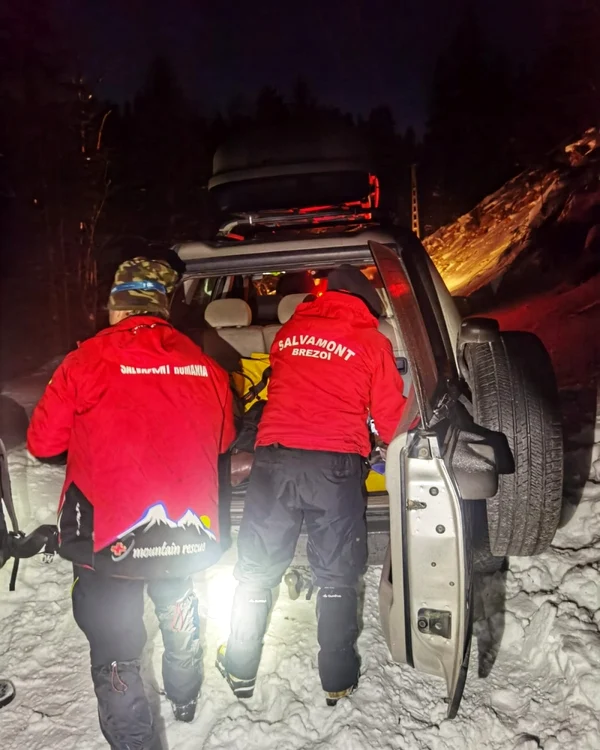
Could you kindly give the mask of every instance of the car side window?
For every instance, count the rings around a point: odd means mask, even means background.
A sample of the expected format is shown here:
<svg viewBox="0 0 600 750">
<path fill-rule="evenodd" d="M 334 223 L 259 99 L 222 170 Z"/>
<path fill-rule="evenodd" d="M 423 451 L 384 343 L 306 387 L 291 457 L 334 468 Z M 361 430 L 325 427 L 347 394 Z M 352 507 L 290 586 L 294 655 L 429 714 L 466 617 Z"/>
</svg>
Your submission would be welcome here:
<svg viewBox="0 0 600 750">
<path fill-rule="evenodd" d="M 223 283 L 217 286 L 213 299 L 245 299 L 244 292 L 243 277 L 239 276 L 229 276 L 227 277 L 223 277 Z"/>
<path fill-rule="evenodd" d="M 204 313 L 209 303 L 214 299 L 218 299 L 228 277 L 207 277 L 203 278 L 194 277 L 183 280 L 174 291 L 171 306 L 171 318 L 175 325 L 185 330 L 190 329 L 200 329 L 204 327 Z"/>
<path fill-rule="evenodd" d="M 370 241 L 369 245 L 382 280 L 385 287 L 406 348 L 416 398 L 423 423 L 427 426 L 432 418 L 434 401 L 439 381 L 439 374 L 428 331 L 418 302 L 402 261 L 398 254 L 388 246 Z"/>
<path fill-rule="evenodd" d="M 188 298 L 190 307 L 201 307 L 205 308 L 214 297 L 215 290 L 219 281 L 219 277 L 208 277 L 195 280 L 196 282 L 195 286 L 191 292 L 191 296 Z"/>
</svg>

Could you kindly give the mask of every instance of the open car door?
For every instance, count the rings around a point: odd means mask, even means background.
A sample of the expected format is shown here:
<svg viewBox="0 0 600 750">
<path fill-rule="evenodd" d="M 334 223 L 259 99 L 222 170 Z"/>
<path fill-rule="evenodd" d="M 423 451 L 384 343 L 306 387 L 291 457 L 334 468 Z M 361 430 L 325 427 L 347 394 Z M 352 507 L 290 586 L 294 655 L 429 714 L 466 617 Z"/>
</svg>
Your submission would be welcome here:
<svg viewBox="0 0 600 750">
<path fill-rule="evenodd" d="M 387 452 L 386 475 L 390 512 L 390 542 L 380 585 L 380 611 L 383 630 L 394 660 L 443 679 L 446 683 L 450 718 L 456 715 L 462 697 L 468 666 L 471 636 L 471 594 L 472 584 L 470 503 L 463 498 L 458 486 L 455 467 L 457 452 L 464 451 L 465 436 L 456 423 L 452 382 L 456 382 L 455 367 L 439 311 L 434 309 L 437 300 L 427 285 L 432 284 L 425 259 L 415 260 L 413 253 L 426 252 L 421 246 L 407 248 L 412 258 L 403 258 L 403 251 L 371 241 L 369 245 L 393 309 L 393 322 L 404 341 L 412 382 L 404 417 Z"/>
</svg>

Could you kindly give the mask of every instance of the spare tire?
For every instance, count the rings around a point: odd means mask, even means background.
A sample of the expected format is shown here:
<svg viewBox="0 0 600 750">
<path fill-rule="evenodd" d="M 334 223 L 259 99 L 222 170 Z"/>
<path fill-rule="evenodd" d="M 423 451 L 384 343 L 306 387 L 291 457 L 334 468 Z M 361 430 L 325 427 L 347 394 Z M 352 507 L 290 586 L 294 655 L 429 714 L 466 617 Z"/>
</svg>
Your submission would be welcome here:
<svg viewBox="0 0 600 750">
<path fill-rule="evenodd" d="M 563 480 L 563 439 L 556 379 L 549 355 L 538 337 L 527 332 L 502 332 L 497 342 L 467 345 L 465 354 L 469 373 L 475 421 L 482 426 L 505 434 L 514 456 L 515 473 L 500 475 L 498 493 L 486 501 L 490 552 L 498 558 L 509 555 L 526 556 L 539 554 L 548 547 L 555 535 L 561 513 Z"/>
</svg>

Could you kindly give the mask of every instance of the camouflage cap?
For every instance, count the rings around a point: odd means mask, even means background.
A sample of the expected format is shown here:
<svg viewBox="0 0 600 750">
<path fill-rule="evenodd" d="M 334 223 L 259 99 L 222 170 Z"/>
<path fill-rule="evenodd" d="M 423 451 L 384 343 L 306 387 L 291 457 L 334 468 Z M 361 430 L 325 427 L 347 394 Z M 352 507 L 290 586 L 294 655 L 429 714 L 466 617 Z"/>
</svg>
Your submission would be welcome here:
<svg viewBox="0 0 600 750">
<path fill-rule="evenodd" d="M 169 310 L 167 296 L 173 289 L 178 277 L 176 273 L 167 262 L 137 257 L 121 264 L 116 272 L 108 303 L 108 310 L 155 312 L 168 316 Z"/>
</svg>

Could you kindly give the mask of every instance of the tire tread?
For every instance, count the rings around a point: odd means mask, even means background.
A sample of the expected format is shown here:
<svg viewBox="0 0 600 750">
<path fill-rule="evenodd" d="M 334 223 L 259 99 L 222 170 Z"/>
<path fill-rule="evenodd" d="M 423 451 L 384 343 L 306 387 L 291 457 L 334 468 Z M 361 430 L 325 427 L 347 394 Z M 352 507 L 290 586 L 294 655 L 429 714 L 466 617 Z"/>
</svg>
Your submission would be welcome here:
<svg viewBox="0 0 600 750">
<path fill-rule="evenodd" d="M 500 475 L 498 493 L 487 501 L 487 509 L 490 549 L 494 556 L 539 554 L 549 546 L 558 526 L 562 502 L 563 474 L 563 441 L 557 387 L 549 355 L 537 336 L 524 332 L 503 332 L 498 342 L 472 345 L 467 348 L 467 359 L 470 372 L 475 421 L 486 428 L 503 432 L 507 437 L 515 462 L 515 473 Z"/>
</svg>

